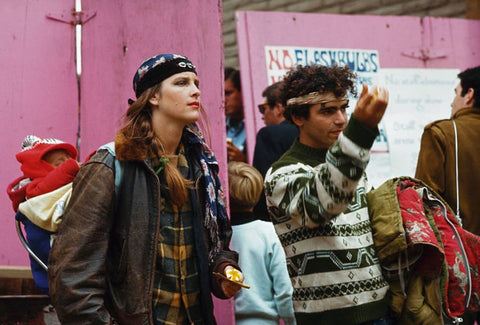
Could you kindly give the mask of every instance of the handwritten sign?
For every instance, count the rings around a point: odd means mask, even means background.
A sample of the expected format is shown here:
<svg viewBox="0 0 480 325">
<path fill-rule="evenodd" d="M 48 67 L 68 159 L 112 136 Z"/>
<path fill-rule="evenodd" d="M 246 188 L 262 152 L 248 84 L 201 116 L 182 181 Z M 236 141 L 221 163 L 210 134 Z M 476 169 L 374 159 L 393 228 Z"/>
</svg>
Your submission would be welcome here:
<svg viewBox="0 0 480 325">
<path fill-rule="evenodd" d="M 358 83 L 366 82 L 369 85 L 374 83 L 377 77 L 380 66 L 378 51 L 374 50 L 352 49 L 316 48 L 306 47 L 284 46 L 265 46 L 265 53 L 268 82 L 270 84 L 280 81 L 287 72 L 297 65 L 307 65 L 316 64 L 328 66 L 335 64 L 344 66 L 347 65 L 350 69 L 358 74 Z"/>
<path fill-rule="evenodd" d="M 384 166 L 388 161 L 376 159 L 374 153 L 367 169 L 370 182 L 375 186 L 380 186 L 386 179 L 398 176 L 414 176 L 424 126 L 438 119 L 446 119 L 450 117 L 451 109 L 450 105 L 454 96 L 454 89 L 458 82 L 456 77 L 460 70 L 455 69 L 381 69 L 379 74 L 381 83 L 389 89 L 389 105 L 383 118 L 383 122 L 388 149 L 390 170 Z"/>
<path fill-rule="evenodd" d="M 453 90 L 458 82 L 456 77 L 460 70 L 454 69 L 382 69 L 380 65 L 380 58 L 377 50 L 360 49 L 319 48 L 288 46 L 265 46 L 265 52 L 267 76 L 269 84 L 282 80 L 285 74 L 296 65 L 318 64 L 330 66 L 334 64 L 347 65 L 357 74 L 357 90 L 361 90 L 361 84 L 365 82 L 368 86 L 377 85 L 383 85 L 389 90 L 390 96 L 389 105 L 382 121 L 379 126 L 380 135 L 376 138 L 371 151 L 371 159 L 366 171 L 372 185 L 377 187 L 390 178 L 398 176 L 414 176 L 422 132 L 425 125 L 435 120 L 450 117 L 450 104 L 453 98 Z M 350 98 L 350 108 L 347 113 L 351 114 L 356 103 L 355 98 Z"/>
</svg>

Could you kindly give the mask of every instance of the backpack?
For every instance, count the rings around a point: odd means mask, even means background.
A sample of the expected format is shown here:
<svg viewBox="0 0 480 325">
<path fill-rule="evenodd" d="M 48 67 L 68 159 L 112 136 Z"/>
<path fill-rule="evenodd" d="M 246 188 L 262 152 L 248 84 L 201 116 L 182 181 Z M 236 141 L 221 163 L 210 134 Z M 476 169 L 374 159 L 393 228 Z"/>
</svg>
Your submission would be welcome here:
<svg viewBox="0 0 480 325">
<path fill-rule="evenodd" d="M 18 210 L 15 216 L 16 231 L 22 244 L 29 254 L 30 265 L 35 285 L 44 293 L 49 296 L 47 266 L 48 262 L 48 258 L 55 233 L 42 228 L 34 223 L 26 216 Z M 107 165 L 114 169 L 115 181 L 115 193 L 118 194 L 123 174 L 123 167 L 121 162 L 116 159 L 115 153 L 114 142 L 110 142 L 98 148 L 97 150 L 106 149 L 115 158 L 112 160 L 103 160 Z"/>
</svg>

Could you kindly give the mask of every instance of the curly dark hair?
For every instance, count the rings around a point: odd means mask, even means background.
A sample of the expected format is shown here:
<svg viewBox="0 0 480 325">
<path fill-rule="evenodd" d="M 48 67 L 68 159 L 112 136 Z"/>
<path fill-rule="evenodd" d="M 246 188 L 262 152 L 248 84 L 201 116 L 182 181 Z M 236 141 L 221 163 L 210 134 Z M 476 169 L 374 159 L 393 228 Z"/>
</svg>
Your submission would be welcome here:
<svg viewBox="0 0 480 325">
<path fill-rule="evenodd" d="M 318 65 L 311 65 L 303 66 L 299 65 L 288 72 L 284 79 L 283 88 L 281 96 L 281 101 L 285 108 L 285 118 L 292 121 L 292 115 L 309 119 L 309 104 L 297 105 L 286 105 L 287 100 L 293 98 L 317 91 L 321 93 L 331 92 L 337 97 L 346 96 L 349 91 L 355 96 L 357 95 L 355 85 L 356 74 L 350 70 L 348 66 L 342 66 L 334 65 L 330 67 Z"/>
</svg>

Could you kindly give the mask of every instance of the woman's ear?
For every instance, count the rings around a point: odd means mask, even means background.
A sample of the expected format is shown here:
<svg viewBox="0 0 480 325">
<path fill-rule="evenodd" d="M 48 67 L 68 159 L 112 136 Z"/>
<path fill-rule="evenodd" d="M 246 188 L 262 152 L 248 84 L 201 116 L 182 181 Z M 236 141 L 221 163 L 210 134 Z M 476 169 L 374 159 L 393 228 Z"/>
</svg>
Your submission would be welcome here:
<svg viewBox="0 0 480 325">
<path fill-rule="evenodd" d="M 158 106 L 159 105 L 159 101 L 160 97 L 158 93 L 156 94 L 148 100 L 150 104 L 150 105 L 154 106 Z"/>
</svg>

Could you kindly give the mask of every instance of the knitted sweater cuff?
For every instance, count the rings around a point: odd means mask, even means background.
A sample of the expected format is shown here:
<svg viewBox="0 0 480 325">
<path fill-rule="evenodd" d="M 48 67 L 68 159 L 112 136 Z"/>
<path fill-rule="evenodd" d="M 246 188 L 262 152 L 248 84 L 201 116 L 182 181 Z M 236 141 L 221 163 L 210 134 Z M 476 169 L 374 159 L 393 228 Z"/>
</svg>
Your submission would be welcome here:
<svg viewBox="0 0 480 325">
<path fill-rule="evenodd" d="M 346 127 L 343 132 L 343 134 L 356 144 L 362 147 L 367 149 L 371 148 L 375 139 L 379 134 L 378 128 L 373 129 L 367 126 L 361 122 L 352 115 Z"/>
</svg>

